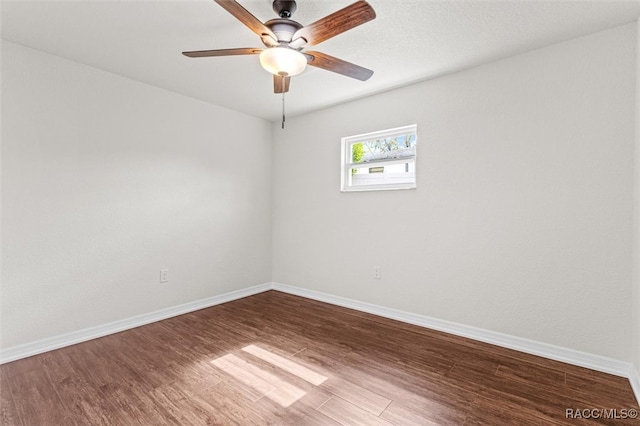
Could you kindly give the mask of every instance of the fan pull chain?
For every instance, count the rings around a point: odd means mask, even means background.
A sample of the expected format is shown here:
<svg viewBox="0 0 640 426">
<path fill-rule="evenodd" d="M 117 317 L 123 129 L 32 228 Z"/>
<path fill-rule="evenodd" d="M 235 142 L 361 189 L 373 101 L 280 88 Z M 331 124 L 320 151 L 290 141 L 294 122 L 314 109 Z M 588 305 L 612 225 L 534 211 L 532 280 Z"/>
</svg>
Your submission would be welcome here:
<svg viewBox="0 0 640 426">
<path fill-rule="evenodd" d="M 282 129 L 286 128 L 285 127 L 285 81 L 285 77 L 286 76 L 282 75 Z"/>
</svg>

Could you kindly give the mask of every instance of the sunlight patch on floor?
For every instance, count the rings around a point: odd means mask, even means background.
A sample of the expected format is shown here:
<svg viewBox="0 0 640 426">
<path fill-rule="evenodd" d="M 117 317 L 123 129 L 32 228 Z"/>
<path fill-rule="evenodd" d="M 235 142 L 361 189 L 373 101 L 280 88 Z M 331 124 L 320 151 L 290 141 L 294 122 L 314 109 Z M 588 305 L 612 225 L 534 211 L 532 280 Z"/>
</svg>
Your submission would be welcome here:
<svg viewBox="0 0 640 426">
<path fill-rule="evenodd" d="M 250 345 L 243 348 L 242 350 L 255 356 L 296 376 L 314 385 L 318 386 L 328 379 L 326 377 L 317 373 L 308 368 L 297 363 L 291 360 L 259 347 L 255 345 Z"/>
<path fill-rule="evenodd" d="M 227 354 L 210 362 L 214 365 L 224 371 L 283 407 L 288 407 L 306 394 L 306 392 L 268 372 L 232 354 Z"/>
</svg>

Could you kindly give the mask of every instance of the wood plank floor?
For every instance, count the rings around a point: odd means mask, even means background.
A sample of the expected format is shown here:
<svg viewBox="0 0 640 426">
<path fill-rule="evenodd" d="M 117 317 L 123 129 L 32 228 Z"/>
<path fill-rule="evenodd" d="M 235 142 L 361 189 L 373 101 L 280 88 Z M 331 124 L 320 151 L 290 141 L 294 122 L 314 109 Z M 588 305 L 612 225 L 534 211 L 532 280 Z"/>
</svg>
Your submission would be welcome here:
<svg viewBox="0 0 640 426">
<path fill-rule="evenodd" d="M 626 379 L 314 301 L 271 291 L 0 366 L 0 424 L 25 426 L 52 425 L 367 425 L 549 425 L 640 424 L 639 419 L 621 419 L 639 408 Z M 567 419 L 567 410 L 585 410 L 581 414 L 619 417 L 615 419 Z"/>
</svg>

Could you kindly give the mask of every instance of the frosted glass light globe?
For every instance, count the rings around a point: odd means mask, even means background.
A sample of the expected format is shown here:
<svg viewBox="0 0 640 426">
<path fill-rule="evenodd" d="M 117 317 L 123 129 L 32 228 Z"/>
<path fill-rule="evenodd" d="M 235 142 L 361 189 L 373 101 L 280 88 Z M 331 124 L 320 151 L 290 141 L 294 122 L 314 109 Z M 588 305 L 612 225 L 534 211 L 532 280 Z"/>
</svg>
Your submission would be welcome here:
<svg viewBox="0 0 640 426">
<path fill-rule="evenodd" d="M 272 48 L 268 48 L 262 51 L 259 56 L 260 62 L 264 69 L 275 75 L 284 76 L 293 76 L 299 74 L 305 70 L 307 63 L 306 57 L 298 51 L 285 47 L 274 47 Z"/>
</svg>

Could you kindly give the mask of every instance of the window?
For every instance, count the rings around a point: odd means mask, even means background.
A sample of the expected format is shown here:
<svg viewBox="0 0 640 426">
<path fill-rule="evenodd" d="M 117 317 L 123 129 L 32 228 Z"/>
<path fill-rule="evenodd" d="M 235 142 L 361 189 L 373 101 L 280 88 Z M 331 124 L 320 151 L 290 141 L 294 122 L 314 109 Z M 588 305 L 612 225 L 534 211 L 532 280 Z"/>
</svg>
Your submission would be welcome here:
<svg viewBox="0 0 640 426">
<path fill-rule="evenodd" d="M 417 135 L 417 125 L 412 125 L 403 127 L 365 134 L 342 138 L 342 148 L 341 191 L 387 190 L 392 189 L 408 189 L 416 187 L 416 176 L 415 167 Z"/>
</svg>

